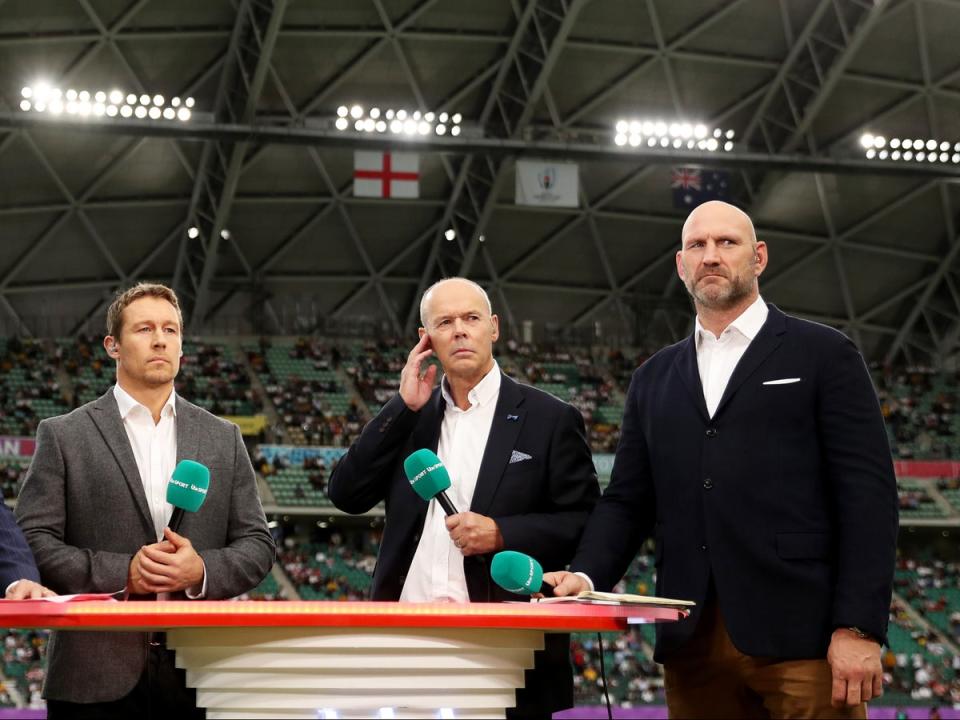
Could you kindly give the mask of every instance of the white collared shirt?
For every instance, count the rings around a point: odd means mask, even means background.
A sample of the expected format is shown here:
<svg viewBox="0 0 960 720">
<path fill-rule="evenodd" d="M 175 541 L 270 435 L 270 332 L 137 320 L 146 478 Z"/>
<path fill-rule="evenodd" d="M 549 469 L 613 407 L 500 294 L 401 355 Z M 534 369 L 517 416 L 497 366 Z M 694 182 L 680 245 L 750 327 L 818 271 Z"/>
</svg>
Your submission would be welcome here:
<svg viewBox="0 0 960 720">
<path fill-rule="evenodd" d="M 725 328 L 718 338 L 700 324 L 699 315 L 695 322 L 695 336 L 698 367 L 708 414 L 712 418 L 716 412 L 728 383 L 739 361 L 766 321 L 769 310 L 762 298 L 758 296 L 756 300 L 739 316 Z"/>
<path fill-rule="evenodd" d="M 467 511 L 471 506 L 481 464 L 497 404 L 501 383 L 501 372 L 495 360 L 493 367 L 468 394 L 469 408 L 463 411 L 457 407 L 449 391 L 446 376 L 441 381 L 441 393 L 446 403 L 437 453 L 450 475 L 451 486 L 446 492 L 455 508 L 460 512 Z M 445 522 L 445 514 L 437 501 L 430 501 L 422 533 L 399 599 L 404 602 L 470 602 L 463 566 L 463 555 L 450 538 Z"/>
<path fill-rule="evenodd" d="M 175 391 L 172 390 L 160 413 L 160 422 L 154 423 L 151 411 L 116 384 L 113 389 L 126 433 L 131 446 L 144 490 L 158 542 L 163 539 L 163 530 L 168 524 L 173 512 L 173 506 L 166 502 L 166 489 L 176 464 L 177 452 Z"/>
<path fill-rule="evenodd" d="M 116 384 L 113 389 L 126 433 L 130 443 L 147 501 L 158 542 L 163 540 L 163 530 L 169 523 L 173 513 L 173 506 L 166 501 L 167 486 L 175 468 L 177 460 L 176 408 L 176 391 L 172 390 L 160 413 L 160 422 L 154 423 L 151 411 Z M 198 599 L 205 597 L 207 589 L 207 581 L 204 563 L 203 579 L 198 592 L 196 586 L 186 590 L 187 598 Z M 170 599 L 169 593 L 159 593 L 158 600 Z"/>
</svg>

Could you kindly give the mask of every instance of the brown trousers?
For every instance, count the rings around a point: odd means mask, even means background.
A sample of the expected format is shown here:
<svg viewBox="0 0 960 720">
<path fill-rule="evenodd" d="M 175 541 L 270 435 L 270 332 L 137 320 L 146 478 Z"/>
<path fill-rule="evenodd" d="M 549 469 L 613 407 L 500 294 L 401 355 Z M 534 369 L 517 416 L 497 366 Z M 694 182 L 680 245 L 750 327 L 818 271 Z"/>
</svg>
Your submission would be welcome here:
<svg viewBox="0 0 960 720">
<path fill-rule="evenodd" d="M 831 706 L 832 680 L 831 670 L 826 659 L 806 660 L 780 660 L 746 656 L 734 646 L 726 630 L 717 602 L 713 599 L 707 603 L 693 635 L 664 665 L 666 698 L 670 718 L 807 718 L 811 719 L 830 718 L 861 720 L 866 719 L 866 703 L 851 707 L 835 708 Z"/>
</svg>

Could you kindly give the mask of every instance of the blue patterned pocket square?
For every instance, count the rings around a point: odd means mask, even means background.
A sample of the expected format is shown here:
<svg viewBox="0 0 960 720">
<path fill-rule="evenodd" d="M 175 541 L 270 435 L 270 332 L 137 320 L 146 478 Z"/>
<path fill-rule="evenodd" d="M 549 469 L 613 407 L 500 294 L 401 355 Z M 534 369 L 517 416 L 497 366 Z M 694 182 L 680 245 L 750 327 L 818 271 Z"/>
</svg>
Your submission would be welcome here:
<svg viewBox="0 0 960 720">
<path fill-rule="evenodd" d="M 511 455 L 509 464 L 517 463 L 533 459 L 531 455 L 515 450 L 514 450 Z"/>
</svg>

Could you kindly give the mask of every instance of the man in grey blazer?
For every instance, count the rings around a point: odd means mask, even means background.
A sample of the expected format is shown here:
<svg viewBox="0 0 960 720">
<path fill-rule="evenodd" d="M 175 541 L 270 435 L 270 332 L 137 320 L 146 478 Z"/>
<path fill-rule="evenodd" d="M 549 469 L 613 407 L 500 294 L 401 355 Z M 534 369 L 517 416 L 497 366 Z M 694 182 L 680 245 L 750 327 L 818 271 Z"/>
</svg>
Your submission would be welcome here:
<svg viewBox="0 0 960 720">
<path fill-rule="evenodd" d="M 140 284 L 117 296 L 108 311 L 105 349 L 117 364 L 117 385 L 100 398 L 66 415 L 43 421 L 38 428 L 36 451 L 19 496 L 17 516 L 36 559 L 43 582 L 58 594 L 122 592 L 145 599 L 224 599 L 252 590 L 268 574 L 276 554 L 256 489 L 255 476 L 238 428 L 175 395 L 173 384 L 180 364 L 182 318 L 175 293 L 162 285 Z M 44 691 L 50 718 L 122 717 L 145 712 L 154 716 L 203 717 L 161 636 L 132 632 L 53 632 L 48 649 L 48 671 Z M 169 526 L 172 510 L 164 495 L 174 465 L 183 458 L 198 461 L 211 469 L 210 487 L 204 503 L 197 513 L 187 513 L 176 533 Z"/>
</svg>

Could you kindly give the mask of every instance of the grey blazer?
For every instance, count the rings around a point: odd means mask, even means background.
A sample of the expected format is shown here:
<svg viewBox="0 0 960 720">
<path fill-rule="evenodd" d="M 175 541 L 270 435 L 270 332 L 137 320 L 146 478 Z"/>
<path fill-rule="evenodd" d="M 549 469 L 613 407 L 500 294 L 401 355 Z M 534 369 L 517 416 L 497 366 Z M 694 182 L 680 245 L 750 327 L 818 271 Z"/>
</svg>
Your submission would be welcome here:
<svg viewBox="0 0 960 720">
<path fill-rule="evenodd" d="M 16 515 L 35 557 L 44 584 L 60 594 L 117 592 L 126 586 L 129 563 L 142 545 L 157 542 L 137 465 L 111 388 L 104 396 L 63 416 L 43 420 L 38 427 L 36 450 L 19 495 Z M 197 513 L 186 513 L 178 532 L 190 539 L 205 564 L 208 600 L 230 598 L 254 588 L 269 572 L 276 555 L 256 488 L 255 476 L 238 428 L 177 396 L 176 401 L 177 459 L 193 459 L 208 466 L 212 475 L 206 501 Z M 48 647 L 48 671 L 43 693 L 45 698 L 83 703 L 114 701 L 131 692 L 144 669 L 148 646 L 146 633 L 116 632 L 54 631 Z"/>
</svg>

